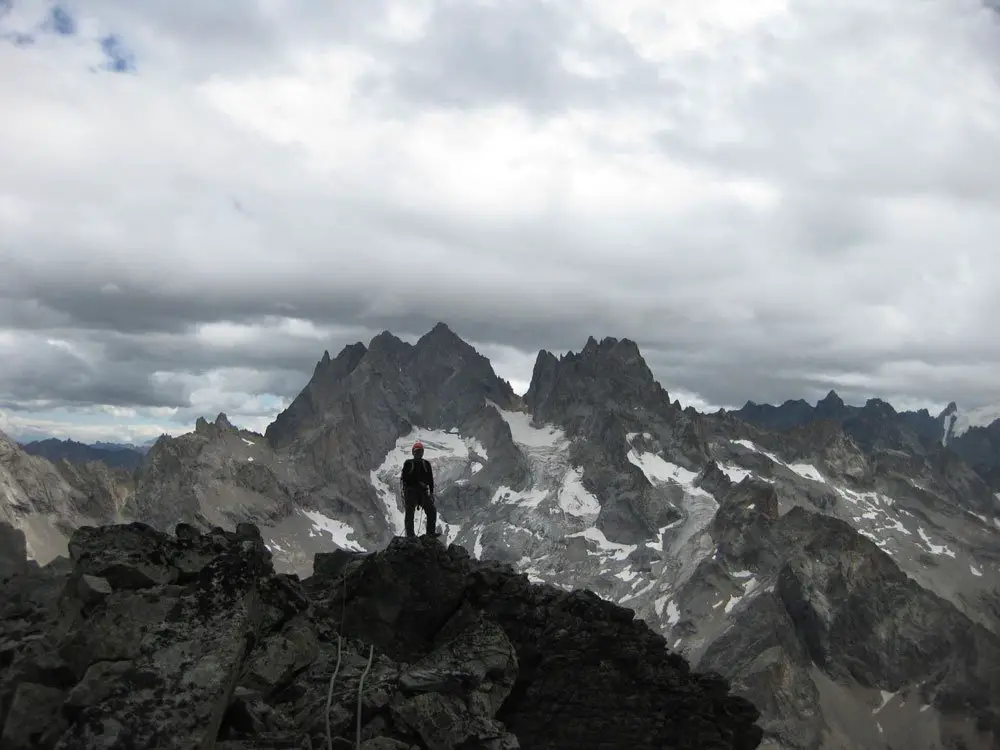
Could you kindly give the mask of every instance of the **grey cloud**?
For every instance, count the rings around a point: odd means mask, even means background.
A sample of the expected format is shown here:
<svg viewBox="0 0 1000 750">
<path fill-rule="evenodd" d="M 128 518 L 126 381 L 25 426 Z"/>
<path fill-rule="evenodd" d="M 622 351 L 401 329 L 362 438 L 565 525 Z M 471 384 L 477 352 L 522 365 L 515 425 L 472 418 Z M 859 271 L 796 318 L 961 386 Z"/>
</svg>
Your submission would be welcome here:
<svg viewBox="0 0 1000 750">
<path fill-rule="evenodd" d="M 977 405 L 995 401 L 1000 352 L 990 327 L 1000 314 L 994 201 L 1000 181 L 992 170 L 1000 145 L 988 116 L 1000 121 L 1000 88 L 979 77 L 980 98 L 948 60 L 956 59 L 974 77 L 989 69 L 992 47 L 972 30 L 923 31 L 912 13 L 852 16 L 858 9 L 815 3 L 796 5 L 802 37 L 754 29 L 711 49 L 651 62 L 617 31 L 601 28 L 584 3 L 433 4 L 427 35 L 405 42 L 386 38 L 379 26 L 388 3 L 290 4 L 281 18 L 235 4 L 100 1 L 67 5 L 76 15 L 99 17 L 135 47 L 143 66 L 125 107 L 112 84 L 83 79 L 55 101 L 33 80 L 48 73 L 26 64 L 22 80 L 0 82 L 13 107 L 48 122 L 55 111 L 68 132 L 11 124 L 9 140 L 0 144 L 0 331 L 17 332 L 0 380 L 0 399 L 22 407 L 41 401 L 179 407 L 178 418 L 232 408 L 254 416 L 270 407 L 254 393 L 287 399 L 299 391 L 320 355 L 387 329 L 413 339 L 442 319 L 488 354 L 505 377 L 527 379 L 537 349 L 579 351 L 589 335 L 635 338 L 664 386 L 724 405 L 822 395 L 831 388 L 859 401 L 871 396 Z M 519 183 L 476 151 L 483 108 L 496 104 L 521 111 L 532 122 L 503 158 L 537 169 L 537 183 Z M 323 109 L 330 88 L 295 68 L 312 52 L 347 49 L 376 61 L 355 89 L 350 110 Z M 306 76 L 290 88 L 251 88 L 247 98 L 217 109 L 191 84 L 209 77 L 236 90 L 277 74 Z M 898 31 L 921 50 L 943 33 L 943 60 L 917 60 L 909 75 L 888 74 Z M 606 79 L 588 79 L 563 65 L 565 51 L 574 51 L 611 71 Z M 200 324 L 231 322 L 254 330 L 231 341 L 196 335 Z M 310 321 L 327 332 L 323 337 L 290 335 L 272 325 L 283 315 Z M 455 149 L 417 150 L 437 129 L 458 124 Z M 517 148 L 569 112 L 581 128 Z M 81 357 L 44 343 L 47 338 L 69 341 Z M 478 199 L 447 187 L 457 181 Z"/>
<path fill-rule="evenodd" d="M 370 74 L 362 88 L 371 93 L 387 88 L 389 95 L 427 104 L 463 108 L 515 103 L 544 115 L 571 107 L 618 107 L 624 99 L 668 93 L 668 87 L 652 64 L 640 56 L 625 37 L 594 22 L 583 2 L 569 0 L 559 3 L 518 0 L 502 3 L 472 3 L 461 0 L 440 0 L 434 3 L 426 33 L 411 41 L 378 44 L 376 50 L 391 63 L 386 72 Z M 601 72 L 591 76 L 573 69 L 565 56 L 569 55 Z"/>
<path fill-rule="evenodd" d="M 175 386 L 155 386 L 150 379 L 151 371 L 143 365 L 116 368 L 108 370 L 79 351 L 79 341 L 70 344 L 71 348 L 34 338 L 20 338 L 14 347 L 0 346 L 5 365 L 0 381 L 0 397 L 10 404 L 40 402 L 47 402 L 51 405 L 80 404 L 99 404 L 148 407 L 171 406 L 184 401 L 185 393 Z"/>
</svg>

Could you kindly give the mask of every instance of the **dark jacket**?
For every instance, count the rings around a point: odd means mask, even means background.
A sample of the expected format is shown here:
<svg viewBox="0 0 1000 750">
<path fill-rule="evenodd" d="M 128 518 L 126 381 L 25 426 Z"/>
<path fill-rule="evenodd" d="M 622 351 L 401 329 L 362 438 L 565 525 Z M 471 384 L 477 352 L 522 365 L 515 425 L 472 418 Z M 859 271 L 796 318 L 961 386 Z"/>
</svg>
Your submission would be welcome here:
<svg viewBox="0 0 1000 750">
<path fill-rule="evenodd" d="M 425 486 L 428 493 L 433 494 L 434 490 L 434 481 L 433 474 L 430 462 L 425 459 L 410 458 L 405 460 L 402 468 L 401 477 L 401 483 L 404 490 L 420 490 Z"/>
</svg>

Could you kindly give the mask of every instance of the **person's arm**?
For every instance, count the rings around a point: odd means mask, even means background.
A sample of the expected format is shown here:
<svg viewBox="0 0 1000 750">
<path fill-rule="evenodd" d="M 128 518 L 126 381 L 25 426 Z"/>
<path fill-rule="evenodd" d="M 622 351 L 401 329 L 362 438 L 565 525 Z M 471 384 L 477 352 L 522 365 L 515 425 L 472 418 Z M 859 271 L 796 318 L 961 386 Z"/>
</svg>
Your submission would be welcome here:
<svg viewBox="0 0 1000 750">
<path fill-rule="evenodd" d="M 432 467 L 430 462 L 426 461 L 427 478 L 428 488 L 429 494 L 434 494 L 434 480 Z"/>
<path fill-rule="evenodd" d="M 410 459 L 405 459 L 402 468 L 400 478 L 401 485 L 405 487 L 408 483 L 408 469 L 412 469 L 412 463 Z"/>
</svg>

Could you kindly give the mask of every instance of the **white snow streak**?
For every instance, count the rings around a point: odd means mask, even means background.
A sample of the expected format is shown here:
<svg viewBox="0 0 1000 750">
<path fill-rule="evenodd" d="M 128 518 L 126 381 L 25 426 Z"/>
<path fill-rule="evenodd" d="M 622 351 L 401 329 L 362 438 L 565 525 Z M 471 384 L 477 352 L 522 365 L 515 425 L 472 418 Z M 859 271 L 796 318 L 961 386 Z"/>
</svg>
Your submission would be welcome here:
<svg viewBox="0 0 1000 750">
<path fill-rule="evenodd" d="M 675 626 L 680 621 L 680 611 L 674 601 L 670 601 L 667 606 L 667 624 L 671 627 Z"/>
<path fill-rule="evenodd" d="M 516 504 L 528 508 L 537 508 L 543 504 L 570 516 L 582 519 L 589 524 L 594 522 L 601 509 L 600 500 L 584 488 L 582 468 L 571 466 L 569 456 L 570 442 L 563 430 L 551 425 L 532 426 L 530 414 L 503 410 L 497 409 L 510 428 L 512 439 L 527 459 L 531 468 L 534 480 L 533 486 L 523 491 L 515 491 L 505 486 L 500 486 L 491 498 L 492 503 Z"/>
<path fill-rule="evenodd" d="M 570 515 L 585 517 L 593 517 L 600 513 L 601 507 L 599 502 L 584 486 L 582 481 L 583 477 L 582 470 L 578 468 L 572 468 L 567 471 L 558 493 L 558 506 Z"/>
<path fill-rule="evenodd" d="M 732 441 L 733 443 L 765 456 L 775 463 L 786 468 L 804 478 L 821 483 L 826 483 L 825 479 L 814 465 L 801 463 L 789 464 L 782 460 L 774 454 L 764 450 L 749 440 L 741 440 Z"/>
<path fill-rule="evenodd" d="M 882 701 L 881 705 L 876 708 L 872 710 L 872 715 L 878 714 L 892 699 L 897 694 L 894 692 L 890 692 L 882 690 L 881 692 L 880 690 Z"/>
<path fill-rule="evenodd" d="M 922 527 L 918 527 L 918 533 L 923 541 L 927 546 L 932 554 L 944 555 L 955 558 L 957 554 L 944 545 L 935 545 Z"/>
<path fill-rule="evenodd" d="M 595 527 L 590 527 L 582 531 L 566 535 L 567 538 L 582 537 L 598 545 L 599 554 L 610 556 L 619 561 L 625 560 L 630 554 L 636 550 L 637 545 L 628 545 L 616 543 L 608 540 L 602 531 Z"/>
<path fill-rule="evenodd" d="M 329 534 L 334 544 L 343 549 L 362 552 L 366 550 L 356 542 L 347 538 L 355 534 L 355 530 L 344 522 L 330 518 L 316 511 L 307 511 L 301 510 L 300 512 L 311 520 L 315 530 Z"/>
<path fill-rule="evenodd" d="M 628 460 L 643 472 L 649 482 L 655 486 L 670 484 L 679 485 L 684 493 L 681 510 L 685 513 L 666 550 L 669 559 L 680 561 L 680 567 L 674 586 L 679 585 L 688 579 L 699 563 L 714 550 L 713 542 L 704 532 L 718 510 L 718 503 L 710 493 L 694 485 L 698 473 L 674 464 L 655 454 L 646 452 L 641 453 L 632 446 L 631 441 L 635 439 L 636 434 L 628 434 Z M 666 530 L 679 524 L 674 523 L 661 531 L 661 540 Z"/>
</svg>

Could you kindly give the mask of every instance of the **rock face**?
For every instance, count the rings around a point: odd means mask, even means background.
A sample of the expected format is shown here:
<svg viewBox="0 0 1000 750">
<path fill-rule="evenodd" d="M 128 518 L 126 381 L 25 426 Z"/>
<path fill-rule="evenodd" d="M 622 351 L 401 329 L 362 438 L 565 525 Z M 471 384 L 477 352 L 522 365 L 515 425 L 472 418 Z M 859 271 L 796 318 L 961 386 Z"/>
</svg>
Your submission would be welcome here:
<svg viewBox="0 0 1000 750">
<path fill-rule="evenodd" d="M 994 747 L 1000 736 L 1000 708 L 992 696 L 1000 695 L 1000 636 L 969 618 L 951 603 L 925 589 L 901 571 L 890 556 L 843 521 L 797 507 L 779 518 L 774 488 L 747 480 L 723 494 L 722 507 L 710 530 L 719 542 L 721 568 L 742 568 L 753 583 L 750 591 L 735 590 L 734 625 L 704 647 L 698 666 L 725 672 L 739 692 L 761 696 L 764 731 L 787 747 L 823 747 L 836 739 L 853 747 L 922 747 L 933 734 L 935 746 Z M 706 618 L 684 617 L 678 625 L 694 640 L 707 625 Z M 677 599 L 697 603 L 698 592 L 690 585 Z M 850 703 L 877 700 L 872 711 L 851 709 Z M 746 509 L 753 503 L 768 509 L 769 521 Z M 932 707 L 951 718 L 941 723 L 926 714 Z M 812 707 L 825 704 L 828 710 L 818 714 Z"/>
<path fill-rule="evenodd" d="M 133 480 L 124 470 L 110 468 L 99 462 L 74 465 L 64 459 L 55 464 L 43 458 L 28 454 L 4 434 L 0 432 L 0 521 L 22 530 L 29 557 L 41 564 L 66 553 L 67 537 L 79 525 L 122 520 L 127 513 L 125 507 L 132 496 Z"/>
<path fill-rule="evenodd" d="M 604 499 L 597 525 L 609 540 L 630 544 L 648 538 L 679 517 L 677 510 L 657 493 L 638 468 L 628 460 L 626 447 L 640 434 L 646 448 L 652 448 L 687 468 L 701 467 L 708 457 L 707 446 L 695 420 L 669 401 L 668 393 L 657 383 L 633 340 L 608 338 L 598 342 L 591 337 L 581 352 L 568 354 L 559 359 L 545 350 L 539 354 L 525 400 L 537 422 L 559 425 L 574 442 L 571 458 L 574 464 L 582 467 L 584 486 Z"/>
<path fill-rule="evenodd" d="M 518 748 L 757 748 L 761 738 L 754 706 L 729 694 L 725 679 L 695 672 L 630 612 L 589 594 L 532 585 L 506 565 L 475 562 L 463 549 L 429 539 L 396 541 L 372 555 L 335 554 L 316 558 L 316 574 L 305 581 L 275 573 L 257 527 L 244 523 L 234 532 L 179 527 L 175 537 L 137 524 L 79 529 L 70 540 L 71 561 L 23 570 L 0 584 L 0 744 L 5 750 L 121 748 L 303 748 L 332 747 L 399 748 L 514 750 Z"/>
</svg>

